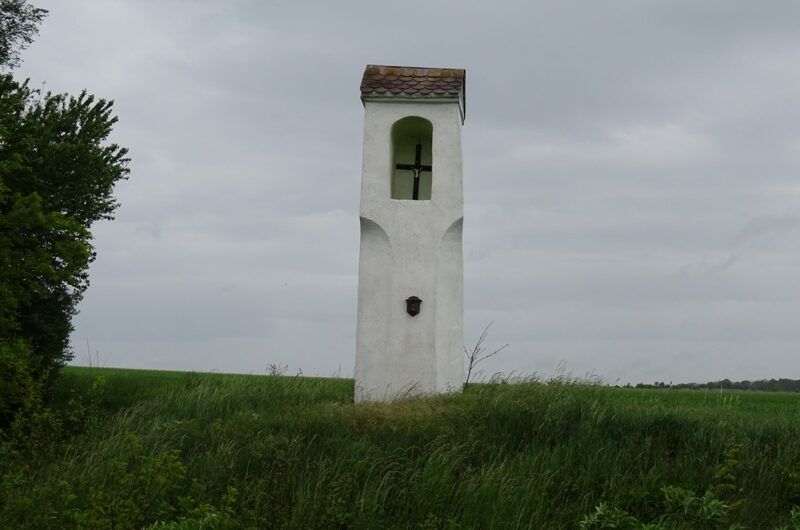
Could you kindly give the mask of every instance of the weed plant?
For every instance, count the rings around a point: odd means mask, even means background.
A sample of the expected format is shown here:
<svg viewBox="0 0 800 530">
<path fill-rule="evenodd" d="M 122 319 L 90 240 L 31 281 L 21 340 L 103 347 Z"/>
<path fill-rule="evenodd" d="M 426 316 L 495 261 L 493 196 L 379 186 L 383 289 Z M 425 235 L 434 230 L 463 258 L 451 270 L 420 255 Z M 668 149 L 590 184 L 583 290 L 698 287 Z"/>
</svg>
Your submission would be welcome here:
<svg viewBox="0 0 800 530">
<path fill-rule="evenodd" d="M 166 529 L 319 528 L 507 529 L 610 528 L 615 516 L 629 523 L 657 521 L 674 526 L 640 526 L 644 528 L 684 528 L 665 515 L 680 498 L 720 510 L 726 520 L 754 529 L 772 529 L 789 522 L 792 507 L 800 502 L 800 408 L 797 401 L 778 395 L 616 389 L 565 380 L 470 385 L 465 394 L 405 399 L 390 403 L 353 404 L 353 380 L 273 376 L 251 376 L 68 368 L 56 392 L 60 404 L 47 419 L 33 419 L 25 432 L 51 431 L 51 436 L 15 437 L 7 432 L 0 450 L 0 528 L 65 528 Z M 91 382 L 102 374 L 106 385 Z"/>
</svg>

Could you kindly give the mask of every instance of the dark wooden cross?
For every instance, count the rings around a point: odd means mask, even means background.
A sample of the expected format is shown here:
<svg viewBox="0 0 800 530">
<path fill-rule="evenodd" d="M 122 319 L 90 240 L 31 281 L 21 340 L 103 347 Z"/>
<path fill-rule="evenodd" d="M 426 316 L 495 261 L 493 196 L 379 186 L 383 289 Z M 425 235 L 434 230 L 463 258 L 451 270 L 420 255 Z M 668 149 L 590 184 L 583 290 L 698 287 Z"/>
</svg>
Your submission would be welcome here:
<svg viewBox="0 0 800 530">
<path fill-rule="evenodd" d="M 422 145 L 417 143 L 416 147 L 415 158 L 415 162 L 413 165 L 409 164 L 397 164 L 395 169 L 408 170 L 413 171 L 413 187 L 412 200 L 419 200 L 419 190 L 420 172 L 425 171 L 432 172 L 432 165 L 422 165 L 421 162 Z"/>
</svg>

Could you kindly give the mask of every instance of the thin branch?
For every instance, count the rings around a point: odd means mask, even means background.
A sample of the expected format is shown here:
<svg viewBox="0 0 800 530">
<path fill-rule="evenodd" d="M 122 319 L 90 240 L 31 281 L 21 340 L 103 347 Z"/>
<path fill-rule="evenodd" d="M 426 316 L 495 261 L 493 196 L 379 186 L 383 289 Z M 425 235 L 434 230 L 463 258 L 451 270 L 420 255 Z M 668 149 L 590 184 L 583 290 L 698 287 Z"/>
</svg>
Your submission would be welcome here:
<svg viewBox="0 0 800 530">
<path fill-rule="evenodd" d="M 509 344 L 506 344 L 489 353 L 484 353 L 486 348 L 484 345 L 489 329 L 494 321 L 491 321 L 484 329 L 471 351 L 464 347 L 464 352 L 468 362 L 468 367 L 464 386 L 466 387 L 469 383 L 475 367 L 480 363 L 496 355 L 509 346 Z"/>
</svg>

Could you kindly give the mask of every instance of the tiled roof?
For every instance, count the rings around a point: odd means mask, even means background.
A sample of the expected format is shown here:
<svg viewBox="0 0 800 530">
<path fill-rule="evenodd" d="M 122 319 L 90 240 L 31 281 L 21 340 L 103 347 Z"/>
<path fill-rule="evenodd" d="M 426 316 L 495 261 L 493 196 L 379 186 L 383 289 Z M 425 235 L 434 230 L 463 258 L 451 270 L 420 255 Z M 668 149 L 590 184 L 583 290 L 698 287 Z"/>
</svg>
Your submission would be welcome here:
<svg viewBox="0 0 800 530">
<path fill-rule="evenodd" d="M 465 100 L 465 70 L 448 68 L 428 68 L 378 65 L 366 65 L 360 88 L 362 97 L 423 97 L 427 98 L 448 97 L 459 97 L 463 104 Z"/>
</svg>

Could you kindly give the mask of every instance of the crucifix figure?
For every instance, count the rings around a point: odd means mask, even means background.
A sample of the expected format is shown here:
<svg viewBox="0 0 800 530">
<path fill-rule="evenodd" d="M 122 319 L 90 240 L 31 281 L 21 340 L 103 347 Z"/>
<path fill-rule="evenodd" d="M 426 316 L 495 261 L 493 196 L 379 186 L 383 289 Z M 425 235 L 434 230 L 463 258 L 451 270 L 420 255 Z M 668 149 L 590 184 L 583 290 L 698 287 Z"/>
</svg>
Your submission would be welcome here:
<svg viewBox="0 0 800 530">
<path fill-rule="evenodd" d="M 432 172 L 432 165 L 422 165 L 421 160 L 422 146 L 419 142 L 416 146 L 415 157 L 415 162 L 413 165 L 409 164 L 397 164 L 395 169 L 408 170 L 413 171 L 413 189 L 412 200 L 419 200 L 419 190 L 420 172 L 425 171 Z"/>
</svg>

